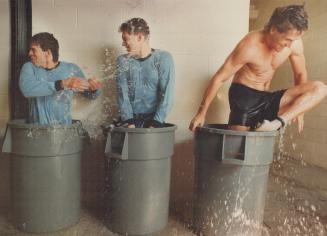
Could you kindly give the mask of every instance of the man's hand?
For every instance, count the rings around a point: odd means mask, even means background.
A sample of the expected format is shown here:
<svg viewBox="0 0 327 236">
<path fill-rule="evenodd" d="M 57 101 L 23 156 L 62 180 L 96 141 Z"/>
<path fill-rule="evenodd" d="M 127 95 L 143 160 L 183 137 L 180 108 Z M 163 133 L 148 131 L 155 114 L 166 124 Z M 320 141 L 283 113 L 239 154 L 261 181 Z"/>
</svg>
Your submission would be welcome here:
<svg viewBox="0 0 327 236">
<path fill-rule="evenodd" d="M 298 131 L 299 133 L 303 131 L 304 125 L 304 114 L 302 114 L 293 119 L 293 122 L 297 121 L 298 125 Z"/>
<path fill-rule="evenodd" d="M 89 85 L 88 89 L 91 91 L 94 91 L 100 88 L 101 86 L 102 88 L 102 84 L 100 80 L 94 77 L 93 77 L 89 79 L 88 80 Z"/>
<path fill-rule="evenodd" d="M 130 124 L 126 127 L 129 128 L 136 128 L 134 124 Z"/>
<path fill-rule="evenodd" d="M 63 88 L 68 89 L 74 90 L 75 91 L 82 92 L 88 89 L 89 86 L 87 81 L 83 79 L 75 77 L 71 77 L 61 81 L 62 82 Z"/>
<path fill-rule="evenodd" d="M 200 126 L 199 127 L 203 126 L 203 125 L 205 121 L 205 116 L 201 115 L 202 114 L 197 114 L 192 120 L 189 126 L 189 129 L 194 132 L 196 128 L 196 127 Z"/>
</svg>

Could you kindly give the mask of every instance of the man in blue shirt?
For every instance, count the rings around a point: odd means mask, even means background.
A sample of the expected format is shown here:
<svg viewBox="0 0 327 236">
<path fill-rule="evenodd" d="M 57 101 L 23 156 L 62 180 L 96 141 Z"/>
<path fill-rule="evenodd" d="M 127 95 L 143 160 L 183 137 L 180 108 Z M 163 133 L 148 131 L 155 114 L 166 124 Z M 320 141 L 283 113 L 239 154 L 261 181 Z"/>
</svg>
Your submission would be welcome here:
<svg viewBox="0 0 327 236">
<path fill-rule="evenodd" d="M 19 84 L 21 90 L 24 96 L 28 98 L 29 104 L 29 113 L 28 122 L 31 123 L 48 125 L 57 124 L 72 124 L 71 109 L 71 102 L 74 92 L 80 92 L 85 96 L 91 99 L 97 98 L 100 93 L 101 82 L 97 78 L 86 79 L 80 68 L 75 64 L 62 61 L 58 61 L 59 57 L 59 45 L 57 39 L 50 33 L 45 32 L 37 34 L 32 37 L 29 53 L 31 61 L 24 64 L 21 70 Z"/>
<path fill-rule="evenodd" d="M 172 106 L 173 100 L 175 72 L 173 60 L 171 54 L 165 51 L 157 49 L 150 48 L 149 38 L 150 32 L 149 27 L 144 19 L 138 18 L 133 18 L 120 25 L 119 32 L 122 33 L 123 46 L 127 49 L 127 54 L 122 55 L 117 58 L 118 71 L 117 72 L 118 96 L 118 103 L 122 120 L 130 128 L 135 128 L 162 127 L 165 121 L 166 117 Z"/>
</svg>

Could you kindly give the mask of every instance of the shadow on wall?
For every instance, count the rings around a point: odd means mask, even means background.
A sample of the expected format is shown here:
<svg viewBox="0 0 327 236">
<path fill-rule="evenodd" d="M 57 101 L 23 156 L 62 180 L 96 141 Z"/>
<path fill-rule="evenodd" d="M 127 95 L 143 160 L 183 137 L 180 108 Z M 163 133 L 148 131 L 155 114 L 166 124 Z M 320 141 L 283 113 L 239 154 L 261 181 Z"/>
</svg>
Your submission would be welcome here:
<svg viewBox="0 0 327 236">
<path fill-rule="evenodd" d="M 117 53 L 115 49 L 111 47 L 107 47 L 102 49 L 104 53 L 103 58 L 103 62 L 101 70 L 103 81 L 102 95 L 100 99 L 102 98 L 101 107 L 96 107 L 101 110 L 101 118 L 95 126 L 87 126 L 86 128 L 94 127 L 98 131 L 87 130 L 91 133 L 95 133 L 96 135 L 91 135 L 91 139 L 89 145 L 85 145 L 82 156 L 82 204 L 97 216 L 101 216 L 104 212 L 103 211 L 104 207 L 103 206 L 105 190 L 105 174 L 107 163 L 104 153 L 106 137 L 103 134 L 101 125 L 110 123 L 114 118 L 118 116 L 117 95 L 117 88 L 115 79 L 116 71 L 116 63 Z"/>
<path fill-rule="evenodd" d="M 100 140 L 91 140 L 90 144 L 84 146 L 82 157 L 81 167 L 82 171 L 82 205 L 86 207 L 97 211 L 101 209 L 103 200 L 105 185 L 105 169 L 106 163 L 104 155 L 104 141 Z"/>
<path fill-rule="evenodd" d="M 191 224 L 192 220 L 193 212 L 194 180 L 194 170 L 195 168 L 194 163 L 193 146 L 193 142 L 194 141 L 190 140 L 182 143 L 175 144 L 174 154 L 172 158 L 171 188 L 170 200 L 170 204 L 171 212 L 176 215 L 186 224 Z"/>
<path fill-rule="evenodd" d="M 223 84 L 215 98 L 211 104 L 208 110 L 206 117 L 206 123 L 214 123 L 225 124 L 228 122 L 230 110 L 229 104 L 228 93 L 231 82 L 231 80 Z"/>
<path fill-rule="evenodd" d="M 9 154 L 3 153 L 1 151 L 0 156 L 0 208 L 5 208 L 10 206 L 10 189 L 9 185 L 10 177 L 10 169 Z M 3 137 L 0 138 L 1 149 L 2 149 Z"/>
<path fill-rule="evenodd" d="M 115 79 L 116 73 L 116 61 L 117 53 L 116 49 L 107 47 L 103 47 L 99 48 L 94 49 L 98 55 L 98 59 L 100 60 L 96 66 L 97 70 L 95 73 L 94 70 L 90 76 L 95 76 L 101 80 L 102 84 L 101 93 L 99 97 L 95 100 L 91 100 L 84 97 L 79 94 L 75 94 L 78 96 L 74 96 L 73 103 L 73 107 L 72 114 L 74 118 L 82 121 L 84 127 L 88 132 L 92 139 L 98 139 L 102 135 L 102 131 L 101 126 L 109 122 L 112 122 L 113 118 L 117 116 L 118 112 L 117 99 L 117 87 Z M 86 68 L 84 72 L 87 71 L 87 66 Z"/>
</svg>

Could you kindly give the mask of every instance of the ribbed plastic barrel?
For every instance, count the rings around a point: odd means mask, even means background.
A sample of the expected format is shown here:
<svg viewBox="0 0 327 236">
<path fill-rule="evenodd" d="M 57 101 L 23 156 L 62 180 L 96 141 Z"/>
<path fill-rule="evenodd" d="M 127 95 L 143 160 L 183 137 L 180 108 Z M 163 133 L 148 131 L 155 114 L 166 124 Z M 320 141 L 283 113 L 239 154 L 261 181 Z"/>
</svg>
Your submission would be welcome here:
<svg viewBox="0 0 327 236">
<path fill-rule="evenodd" d="M 126 235 L 147 235 L 161 230 L 167 225 L 168 219 L 171 167 L 171 158 L 174 148 L 174 134 L 176 129 L 176 125 L 166 124 L 165 128 L 137 128 L 133 129 L 125 128 L 115 128 L 108 136 L 106 147 L 106 154 L 108 158 L 107 183 L 106 205 L 107 209 L 106 220 L 108 227 L 111 231 Z"/>
<path fill-rule="evenodd" d="M 77 223 L 80 215 L 80 182 L 81 178 L 80 169 L 83 131 L 79 122 L 76 122 L 69 126 L 61 125 L 46 126 L 42 125 L 27 124 L 22 120 L 13 120 L 8 123 L 3 148 L 3 152 L 10 152 L 11 195 L 13 210 L 13 217 L 15 225 L 22 231 L 35 233 L 56 231 L 68 227 Z"/>
<path fill-rule="evenodd" d="M 273 151 L 275 140 L 276 132 L 245 132 L 228 130 L 226 125 L 213 124 L 198 128 L 195 134 L 196 183 L 194 217 L 194 221 L 195 231 L 203 235 L 246 236 L 261 236 L 266 193 L 269 170 L 273 157 Z"/>
</svg>

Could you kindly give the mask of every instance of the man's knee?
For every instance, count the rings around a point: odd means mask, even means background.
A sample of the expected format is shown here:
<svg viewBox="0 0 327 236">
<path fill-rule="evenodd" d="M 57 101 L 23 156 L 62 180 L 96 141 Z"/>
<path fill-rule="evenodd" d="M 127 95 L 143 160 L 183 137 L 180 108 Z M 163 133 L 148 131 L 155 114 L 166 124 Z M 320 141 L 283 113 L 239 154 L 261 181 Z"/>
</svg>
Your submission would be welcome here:
<svg viewBox="0 0 327 236">
<path fill-rule="evenodd" d="M 324 96 L 323 97 L 327 95 L 327 86 L 325 85 L 326 84 L 320 81 L 312 81 L 312 83 L 313 89 L 315 94 L 319 94 L 320 96 Z"/>
</svg>

